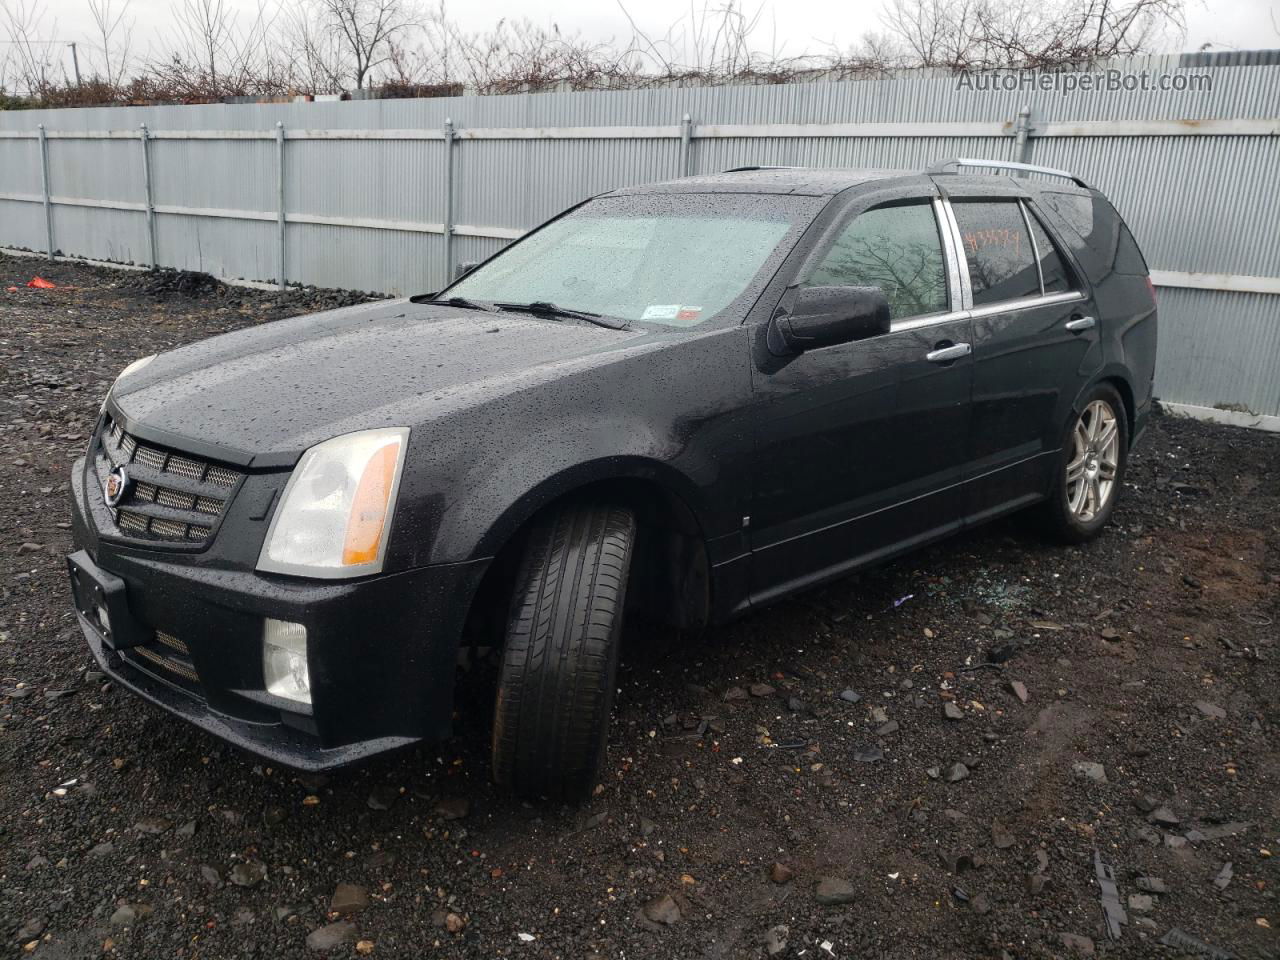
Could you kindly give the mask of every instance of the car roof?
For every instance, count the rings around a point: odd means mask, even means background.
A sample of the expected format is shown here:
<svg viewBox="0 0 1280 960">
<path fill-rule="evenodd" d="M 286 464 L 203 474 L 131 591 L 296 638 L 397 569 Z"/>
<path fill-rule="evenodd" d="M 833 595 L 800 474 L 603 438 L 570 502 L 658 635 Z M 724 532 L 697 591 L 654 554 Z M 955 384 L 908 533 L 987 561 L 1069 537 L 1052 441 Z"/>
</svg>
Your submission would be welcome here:
<svg viewBox="0 0 1280 960">
<path fill-rule="evenodd" d="M 920 177 L 920 171 L 897 169 L 855 169 L 795 167 L 747 167 L 714 174 L 702 175 L 628 187 L 613 191 L 613 195 L 691 193 L 728 193 L 791 194 L 815 196 L 831 196 L 851 187 L 871 181 Z"/>
<path fill-rule="evenodd" d="M 605 196 L 695 193 L 784 194 L 815 196 L 833 196 L 852 187 L 890 180 L 931 180 L 931 174 L 921 170 L 874 168 L 760 167 L 738 168 L 718 173 L 625 187 L 610 192 Z M 936 175 L 946 183 L 1015 185 L 1029 191 L 1047 188 L 1059 191 L 1087 194 L 1087 190 L 1074 186 L 992 174 L 958 174 L 949 172 Z"/>
</svg>

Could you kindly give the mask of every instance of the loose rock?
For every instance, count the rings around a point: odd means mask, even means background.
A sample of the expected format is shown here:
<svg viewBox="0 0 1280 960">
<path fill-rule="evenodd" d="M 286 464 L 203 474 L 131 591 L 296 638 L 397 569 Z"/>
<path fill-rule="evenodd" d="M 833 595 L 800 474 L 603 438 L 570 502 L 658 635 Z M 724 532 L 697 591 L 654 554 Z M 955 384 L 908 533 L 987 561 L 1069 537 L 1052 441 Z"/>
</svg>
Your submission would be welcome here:
<svg viewBox="0 0 1280 960">
<path fill-rule="evenodd" d="M 1108 783 L 1105 767 L 1101 763 L 1086 761 L 1073 763 L 1073 771 L 1078 775 L 1099 783 Z"/>
<path fill-rule="evenodd" d="M 306 946 L 313 951 L 322 952 L 330 951 L 347 944 L 354 940 L 357 932 L 354 924 L 348 922 L 338 921 L 318 928 L 310 933 L 306 939 Z"/>
<path fill-rule="evenodd" d="M 856 898 L 856 891 L 851 883 L 841 878 L 824 878 L 816 885 L 815 898 L 820 905 L 840 905 L 854 902 Z"/>
<path fill-rule="evenodd" d="M 469 799 L 459 796 L 440 798 L 434 809 L 436 816 L 446 821 L 452 821 L 465 818 L 469 813 Z"/>
<path fill-rule="evenodd" d="M 667 925 L 671 925 L 681 920 L 681 912 L 679 906 L 671 895 L 663 895 L 647 902 L 642 909 L 646 918 L 652 922 Z"/>
<path fill-rule="evenodd" d="M 234 885 L 244 887 L 253 887 L 259 884 L 266 876 L 266 865 L 259 861 L 248 861 L 234 865 L 228 877 Z"/>
<path fill-rule="evenodd" d="M 367 892 L 363 887 L 345 882 L 340 882 L 336 887 L 331 899 L 329 911 L 340 916 L 349 916 L 369 906 L 370 900 Z"/>
<path fill-rule="evenodd" d="M 789 935 L 789 927 L 785 925 L 774 925 L 766 934 L 764 941 L 766 951 L 769 956 L 775 956 L 787 949 Z"/>
</svg>

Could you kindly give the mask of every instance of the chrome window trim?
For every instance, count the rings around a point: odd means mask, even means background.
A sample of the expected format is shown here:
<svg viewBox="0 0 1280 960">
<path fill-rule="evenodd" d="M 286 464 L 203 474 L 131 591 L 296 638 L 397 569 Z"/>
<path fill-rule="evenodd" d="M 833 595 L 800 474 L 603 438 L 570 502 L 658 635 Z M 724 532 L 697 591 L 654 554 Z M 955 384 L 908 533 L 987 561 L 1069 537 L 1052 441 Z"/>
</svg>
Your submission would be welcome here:
<svg viewBox="0 0 1280 960">
<path fill-rule="evenodd" d="M 973 304 L 971 283 L 964 251 L 962 236 L 949 198 L 942 198 L 940 201 L 945 214 L 952 254 L 956 262 L 960 286 L 960 293 L 959 310 L 970 310 Z M 948 238 L 944 236 L 944 245 Z"/>
<path fill-rule="evenodd" d="M 1086 299 L 1081 291 L 1068 291 L 1068 292 L 1019 298 L 972 308 L 968 313 L 973 318 L 1055 304 L 1071 302 Z"/>
<path fill-rule="evenodd" d="M 1010 300 L 971 309 L 911 318 L 898 322 L 891 322 L 890 333 L 924 328 L 967 319 L 976 319 L 991 315 L 1062 303 L 1086 300 L 1085 295 L 1079 291 L 1067 292 L 1027 297 Z"/>
<path fill-rule="evenodd" d="M 928 327 L 967 319 L 969 315 L 968 311 L 960 310 L 939 314 L 934 314 L 909 318 L 898 322 L 891 321 L 889 333 L 895 333 Z"/>
<path fill-rule="evenodd" d="M 932 202 L 934 210 L 936 226 L 939 232 L 939 241 L 942 248 L 947 271 L 948 291 L 948 302 L 952 312 L 961 311 L 967 307 L 964 301 L 959 253 L 954 246 L 952 233 L 953 227 L 949 214 L 949 209 L 942 197 L 935 197 Z"/>
</svg>

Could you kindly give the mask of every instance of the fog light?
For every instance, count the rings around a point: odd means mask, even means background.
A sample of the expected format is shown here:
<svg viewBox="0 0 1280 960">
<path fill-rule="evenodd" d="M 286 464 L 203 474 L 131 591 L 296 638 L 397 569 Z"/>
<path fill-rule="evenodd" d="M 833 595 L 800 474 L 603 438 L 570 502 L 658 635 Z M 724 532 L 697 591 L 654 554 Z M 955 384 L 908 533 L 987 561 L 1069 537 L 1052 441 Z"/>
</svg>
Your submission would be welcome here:
<svg viewBox="0 0 1280 960">
<path fill-rule="evenodd" d="M 296 623 L 266 618 L 264 622 L 263 645 L 263 668 L 265 688 L 269 693 L 301 703 L 311 704 L 310 684 L 307 660 L 307 638 L 305 625 Z"/>
</svg>

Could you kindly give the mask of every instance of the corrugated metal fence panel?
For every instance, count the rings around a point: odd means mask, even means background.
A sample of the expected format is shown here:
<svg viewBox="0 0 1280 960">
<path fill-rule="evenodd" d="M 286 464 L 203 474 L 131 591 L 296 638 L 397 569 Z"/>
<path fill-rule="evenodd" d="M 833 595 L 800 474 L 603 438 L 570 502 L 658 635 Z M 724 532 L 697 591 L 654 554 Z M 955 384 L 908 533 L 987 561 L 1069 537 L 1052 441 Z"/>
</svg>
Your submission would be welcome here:
<svg viewBox="0 0 1280 960">
<path fill-rule="evenodd" d="M 36 140 L 0 140 L 0 194 L 40 197 L 42 191 L 39 146 Z M 0 243 L 31 249 L 45 249 L 45 220 L 43 206 L 38 203 L 0 199 Z"/>
<path fill-rule="evenodd" d="M 1074 171 L 1105 193 L 1129 223 L 1151 268 L 1196 272 L 1232 273 L 1248 276 L 1280 277 L 1280 139 L 1276 137 L 1229 136 L 1219 137 L 1180 136 L 1176 137 L 1112 137 L 1031 139 L 1029 162 Z M 1277 320 L 1280 324 L 1280 298 L 1276 298 Z"/>
<path fill-rule="evenodd" d="M 1158 291 L 1160 325 L 1159 364 L 1156 380 L 1156 394 L 1163 399 L 1203 406 L 1242 410 L 1263 414 L 1280 415 L 1280 306 L 1277 295 L 1232 293 L 1168 288 Z"/>
<path fill-rule="evenodd" d="M 158 214 L 155 221 L 156 243 L 162 265 L 208 273 L 222 279 L 248 279 L 272 281 L 278 279 L 276 226 L 274 222 L 252 221 L 171 214 Z M 132 214 L 141 229 L 145 231 L 145 221 L 141 214 Z"/>
<path fill-rule="evenodd" d="M 958 78 L 934 73 L 871 81 L 707 88 L 677 88 L 380 101 L 248 104 L 0 112 L 0 131 L 49 130 L 50 172 L 55 197 L 140 205 L 145 199 L 138 125 L 157 133 L 181 131 L 261 131 L 268 139 L 155 139 L 150 143 L 159 262 L 228 278 L 277 279 L 279 269 L 276 123 L 289 133 L 285 154 L 286 274 L 290 281 L 398 293 L 435 289 L 444 284 L 445 144 L 438 137 L 447 118 L 455 124 L 453 222 L 474 228 L 525 229 L 591 195 L 625 184 L 668 179 L 680 174 L 679 120 L 686 112 L 704 133 L 723 125 L 888 123 L 901 125 L 889 136 L 826 137 L 696 136 L 688 151 L 689 172 L 710 172 L 748 163 L 919 169 L 948 154 L 1013 159 L 1012 125 L 1020 108 L 1030 107 L 1033 128 L 1055 123 L 1263 118 L 1280 116 L 1280 65 L 1271 58 L 1187 60 L 1174 55 L 1104 65 L 1119 70 L 1210 81 L 1199 89 L 1154 91 L 1080 90 L 1073 75 Z M 1025 160 L 1075 170 L 1105 191 L 1129 220 L 1154 270 L 1280 278 L 1280 149 L 1274 136 L 1203 135 L 1036 136 L 1033 129 Z M 1241 404 L 1261 413 L 1280 414 L 1280 296 L 1163 288 L 1159 390 L 1165 398 L 1198 404 Z M 65 253 L 143 263 L 149 255 L 143 212 L 60 204 L 54 206 L 55 245 Z M 0 195 L 40 196 L 38 142 L 0 138 Z M 631 139 L 469 139 L 468 130 L 657 127 L 663 135 Z M 45 235 L 42 204 L 0 199 L 0 243 L 43 250 Z M 304 131 L 418 130 L 431 139 L 301 140 Z M 493 237 L 454 235 L 453 262 L 484 259 L 509 241 Z M 1008 136 L 942 136 L 910 124 L 1000 123 Z M 166 209 L 249 211 L 267 219 L 231 219 Z M 122 131 L 128 139 L 63 139 L 57 132 Z M 375 222 L 412 225 L 413 229 L 374 229 Z"/>
<path fill-rule="evenodd" d="M 371 291 L 395 295 L 410 295 L 444 287 L 444 270 L 442 260 L 442 237 L 438 235 L 324 225 L 290 224 L 288 228 L 287 258 L 290 281 L 313 285 Z"/>
</svg>

